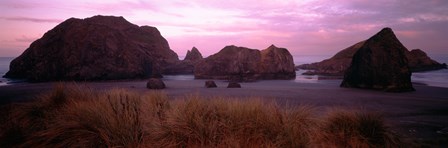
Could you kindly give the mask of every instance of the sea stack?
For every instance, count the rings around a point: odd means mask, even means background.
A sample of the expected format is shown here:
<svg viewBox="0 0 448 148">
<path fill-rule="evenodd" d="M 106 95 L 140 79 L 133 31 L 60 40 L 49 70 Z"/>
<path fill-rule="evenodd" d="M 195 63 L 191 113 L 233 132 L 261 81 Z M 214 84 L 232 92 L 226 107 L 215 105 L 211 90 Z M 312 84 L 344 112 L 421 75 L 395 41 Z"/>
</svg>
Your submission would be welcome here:
<svg viewBox="0 0 448 148">
<path fill-rule="evenodd" d="M 293 58 L 289 51 L 285 48 L 279 48 L 274 45 L 270 45 L 267 49 L 261 50 L 261 67 L 260 71 L 261 75 L 261 79 L 292 79 L 296 77 L 294 66 Z"/>
<path fill-rule="evenodd" d="M 365 42 L 354 55 L 350 66 L 345 73 L 344 78 L 341 84 L 341 87 L 348 87 L 372 89 L 394 92 L 414 91 L 411 81 L 411 73 L 406 55 L 407 50 L 396 37 L 391 28 L 384 28 L 378 33 L 367 40 Z"/>
<path fill-rule="evenodd" d="M 184 60 L 180 61 L 178 61 L 170 65 L 165 68 L 164 74 L 174 75 L 179 74 L 193 74 L 196 64 L 203 59 L 202 55 L 196 47 L 194 47 L 190 50 L 188 50 Z"/>
<path fill-rule="evenodd" d="M 361 41 L 357 43 L 340 51 L 330 58 L 322 61 L 309 64 L 304 64 L 296 66 L 297 69 L 302 69 L 309 70 L 303 74 L 305 75 L 315 75 L 338 76 L 343 76 L 346 71 L 350 65 L 353 57 L 356 52 L 364 45 L 365 41 Z M 422 50 L 418 49 L 414 49 L 410 51 L 406 49 L 405 53 L 407 58 L 409 62 L 408 64 L 411 72 L 418 72 L 436 70 L 442 69 L 446 69 L 447 65 L 444 63 L 440 63 L 432 59 Z"/>
<path fill-rule="evenodd" d="M 286 48 L 279 48 L 273 45 L 261 51 L 244 47 L 239 47 L 232 45 L 231 46 L 227 46 L 217 53 L 208 57 L 203 60 L 201 60 L 195 68 L 194 73 L 196 79 L 224 79 L 234 81 L 253 81 L 261 79 L 291 79 L 295 78 L 295 71 L 292 56 Z"/>
<path fill-rule="evenodd" d="M 423 50 L 419 49 L 414 49 L 410 51 L 405 52 L 408 59 L 410 68 L 412 72 L 417 72 L 434 70 L 445 69 L 447 68 L 447 65 L 444 63 L 442 64 L 430 58 Z"/>
<path fill-rule="evenodd" d="M 203 58 L 202 54 L 199 51 L 196 47 L 194 47 L 190 50 L 188 50 L 184 60 L 192 61 L 194 62 L 200 60 L 204 59 Z"/>
<path fill-rule="evenodd" d="M 122 17 L 108 16 L 96 16 L 84 19 L 71 18 L 63 22 L 43 35 L 43 37 L 35 41 L 18 57 L 11 62 L 10 70 L 4 77 L 13 78 L 21 78 L 33 81 L 77 80 L 98 80 L 121 79 L 147 78 L 153 75 L 161 74 L 165 66 L 178 61 L 177 54 L 171 50 L 166 39 L 162 37 L 157 28 L 148 26 L 138 26 L 129 22 Z"/>
</svg>

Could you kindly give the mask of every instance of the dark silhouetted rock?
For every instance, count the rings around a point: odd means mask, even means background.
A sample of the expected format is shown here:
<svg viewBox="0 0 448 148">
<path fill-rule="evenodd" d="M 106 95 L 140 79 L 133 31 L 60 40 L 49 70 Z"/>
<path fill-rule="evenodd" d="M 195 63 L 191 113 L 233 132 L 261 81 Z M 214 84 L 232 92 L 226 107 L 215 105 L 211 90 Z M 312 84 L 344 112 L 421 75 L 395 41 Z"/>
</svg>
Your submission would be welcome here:
<svg viewBox="0 0 448 148">
<path fill-rule="evenodd" d="M 210 80 L 209 81 L 205 81 L 205 87 L 208 88 L 216 88 L 217 86 L 215 82 Z"/>
<path fill-rule="evenodd" d="M 229 82 L 228 86 L 226 87 L 229 88 L 241 88 L 241 85 L 239 83 L 235 82 Z"/>
<path fill-rule="evenodd" d="M 165 84 L 164 83 L 161 79 L 154 78 L 150 78 L 147 83 L 147 86 L 145 86 L 149 89 L 162 89 L 166 88 Z"/>
<path fill-rule="evenodd" d="M 195 61 L 201 60 L 203 59 L 202 55 L 196 47 L 193 47 L 190 52 L 190 49 L 189 52 L 188 50 L 186 56 L 184 60 Z"/>
<path fill-rule="evenodd" d="M 261 51 L 247 48 L 234 46 L 227 46 L 217 53 L 206 58 L 200 61 L 195 68 L 194 74 L 196 79 L 225 79 L 235 81 L 252 81 L 260 79 L 291 79 L 295 78 L 295 71 L 292 57 L 288 50 L 284 48 L 278 48 L 273 45 L 266 49 Z"/>
<path fill-rule="evenodd" d="M 363 88 L 381 90 L 396 92 L 409 91 L 413 91 L 414 89 L 411 82 L 411 72 L 408 65 L 408 61 L 406 57 L 406 53 L 407 49 L 402 45 L 390 28 L 385 28 L 378 33 L 367 40 L 365 42 L 354 55 L 350 66 L 345 73 L 344 78 L 341 84 L 341 87 L 346 87 Z"/>
<path fill-rule="evenodd" d="M 261 75 L 261 79 L 292 79 L 296 77 L 293 59 L 292 55 L 291 55 L 287 49 L 283 48 L 278 48 L 273 45 L 272 45 L 266 49 L 262 50 L 261 51 L 261 68 L 259 72 Z"/>
<path fill-rule="evenodd" d="M 425 71 L 442 69 L 447 68 L 446 65 L 447 64 L 442 64 L 432 59 L 423 51 L 419 49 L 414 49 L 410 51 L 406 51 L 406 55 L 408 59 L 409 65 L 411 69 L 411 71 L 416 72 Z"/>
<path fill-rule="evenodd" d="M 242 77 L 246 78 L 249 77 L 254 77 L 258 75 L 258 71 L 260 64 L 261 59 L 261 55 L 258 50 L 241 47 L 231 46 L 227 46 L 217 53 L 206 58 L 200 62 L 199 62 L 197 68 L 196 66 L 194 74 L 196 79 L 232 79 L 236 78 L 240 79 Z"/>
<path fill-rule="evenodd" d="M 310 70 L 303 74 L 310 75 L 315 75 L 338 76 L 343 76 L 345 72 L 351 64 L 353 56 L 363 45 L 366 41 L 362 41 L 343 50 L 342 50 L 332 57 L 323 61 L 309 64 L 304 64 L 296 66 L 296 69 L 301 69 Z M 427 71 L 434 70 L 442 69 L 446 68 L 446 64 L 441 64 L 430 58 L 426 53 L 419 49 L 415 49 L 411 51 L 406 50 L 405 53 L 407 58 L 408 58 L 410 70 L 413 72 Z"/>
<path fill-rule="evenodd" d="M 352 58 L 356 51 L 363 45 L 365 41 L 361 41 L 345 49 L 340 51 L 332 57 L 330 59 L 322 60 L 324 61 L 309 64 L 305 64 L 297 66 L 296 68 L 308 70 L 310 70 L 305 73 L 308 75 L 316 75 L 337 76 L 343 76 L 345 72 L 350 65 L 352 60 Z"/>
<path fill-rule="evenodd" d="M 90 18 L 82 19 L 71 18 L 63 22 L 43 35 L 43 37 L 35 41 L 18 57 L 11 62 L 10 70 L 4 77 L 13 78 L 23 78 L 33 81 L 74 80 L 97 80 L 120 79 L 147 78 L 156 73 L 160 74 L 166 66 L 178 61 L 177 54 L 171 50 L 166 40 L 161 35 L 157 28 L 148 26 L 138 26 L 130 23 L 122 17 L 106 16 L 95 16 Z"/>
<path fill-rule="evenodd" d="M 201 60 L 203 59 L 201 54 L 197 48 L 195 47 L 193 47 L 191 51 L 188 51 L 184 60 L 180 61 L 178 61 L 170 65 L 165 68 L 164 74 L 193 74 L 195 65 Z"/>
</svg>

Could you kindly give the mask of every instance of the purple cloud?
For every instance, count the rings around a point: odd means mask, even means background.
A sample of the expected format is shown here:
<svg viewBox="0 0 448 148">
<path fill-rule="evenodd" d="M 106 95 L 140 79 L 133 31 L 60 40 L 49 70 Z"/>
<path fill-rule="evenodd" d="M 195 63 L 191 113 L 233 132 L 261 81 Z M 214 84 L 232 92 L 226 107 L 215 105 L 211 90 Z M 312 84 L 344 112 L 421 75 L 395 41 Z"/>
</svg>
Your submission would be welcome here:
<svg viewBox="0 0 448 148">
<path fill-rule="evenodd" d="M 18 0 L 5 0 L 0 2 L 0 7 L 16 9 L 30 9 L 34 8 L 42 6 L 40 5 L 42 4 L 38 2 Z"/>
<path fill-rule="evenodd" d="M 44 23 L 59 23 L 63 21 L 64 20 L 58 19 L 43 19 L 39 18 L 23 17 L 0 17 L 0 19 L 11 21 L 23 21 L 27 22 Z"/>
<path fill-rule="evenodd" d="M 288 48 L 296 54 L 332 54 L 359 41 L 366 39 L 384 27 L 392 27 L 400 39 L 407 48 L 417 48 L 437 52 L 446 52 L 447 47 L 445 40 L 448 36 L 448 30 L 446 26 L 448 22 L 448 0 L 396 0 L 392 1 L 388 0 L 367 1 L 357 0 L 284 0 L 280 1 L 264 0 L 231 0 L 223 1 L 197 0 L 147 1 L 140 0 L 92 1 L 87 0 L 56 2 L 41 1 L 31 2 L 18 0 L 14 1 L 0 1 L 0 8 L 4 9 L 4 13 L 0 17 L 0 21 L 8 21 L 22 24 L 9 26 L 18 26 L 16 30 L 29 26 L 26 22 L 51 23 L 57 23 L 70 17 L 88 17 L 99 14 L 123 16 L 131 22 L 140 25 L 148 25 L 157 27 L 168 40 L 170 44 L 180 55 L 193 46 L 198 47 L 206 53 L 215 53 L 226 45 L 232 44 L 254 48 L 264 48 L 272 44 Z M 15 35 L 5 34 L 1 39 L 13 36 L 20 42 L 19 36 L 26 33 L 18 31 Z M 57 18 L 55 19 L 41 19 L 43 18 Z M 34 33 L 32 34 L 41 34 L 45 32 Z M 14 17 L 19 15 L 27 17 Z"/>
<path fill-rule="evenodd" d="M 156 11 L 160 11 L 159 7 L 148 1 L 144 1 L 138 0 L 140 1 L 113 1 L 109 2 L 109 1 L 104 2 L 100 1 L 92 1 L 81 5 L 79 6 L 87 10 L 92 10 L 103 13 L 118 12 L 122 14 L 126 14 L 131 15 L 133 11 L 139 10 Z"/>
</svg>

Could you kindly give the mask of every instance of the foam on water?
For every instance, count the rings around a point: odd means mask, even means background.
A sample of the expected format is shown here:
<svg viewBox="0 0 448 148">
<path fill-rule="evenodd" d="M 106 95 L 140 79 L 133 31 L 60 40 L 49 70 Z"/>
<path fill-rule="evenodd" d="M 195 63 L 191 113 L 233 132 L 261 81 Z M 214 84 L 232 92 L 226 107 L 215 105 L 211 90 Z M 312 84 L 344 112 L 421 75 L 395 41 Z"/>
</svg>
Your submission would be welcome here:
<svg viewBox="0 0 448 148">
<path fill-rule="evenodd" d="M 448 88 L 448 69 L 443 69 L 441 70 L 425 72 L 413 73 L 411 77 L 411 81 L 413 82 L 422 83 L 426 84 L 430 86 L 443 87 Z"/>
</svg>

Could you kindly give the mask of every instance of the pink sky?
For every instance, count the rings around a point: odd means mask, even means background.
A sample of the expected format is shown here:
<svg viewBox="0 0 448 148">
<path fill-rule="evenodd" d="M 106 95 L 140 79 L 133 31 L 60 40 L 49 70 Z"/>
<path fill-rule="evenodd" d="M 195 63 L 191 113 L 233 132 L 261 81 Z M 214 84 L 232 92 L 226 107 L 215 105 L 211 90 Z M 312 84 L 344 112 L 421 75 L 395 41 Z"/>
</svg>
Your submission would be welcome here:
<svg viewBox="0 0 448 148">
<path fill-rule="evenodd" d="M 206 56 L 215 53 L 227 45 L 235 45 L 258 49 L 263 49 L 272 44 L 289 49 L 293 55 L 331 55 L 342 49 L 371 36 L 384 27 L 391 27 L 405 46 L 410 49 L 419 48 L 431 54 L 448 54 L 448 0 L 378 0 L 372 1 L 360 0 L 221 0 L 114 0 L 3 0 L 0 3 L 0 57 L 14 57 L 19 55 L 34 41 L 61 22 L 71 17 L 84 18 L 96 15 L 109 15 L 122 16 L 132 23 L 142 26 L 147 25 L 157 27 L 168 41 L 171 48 L 181 56 L 185 55 L 186 51 L 195 46 Z"/>
</svg>

